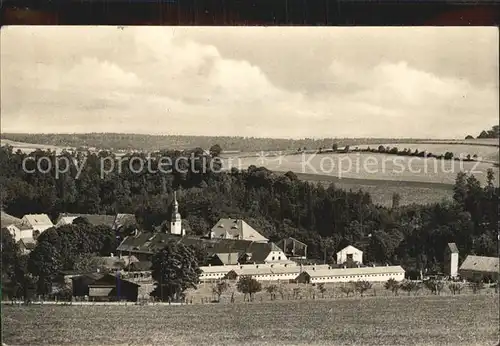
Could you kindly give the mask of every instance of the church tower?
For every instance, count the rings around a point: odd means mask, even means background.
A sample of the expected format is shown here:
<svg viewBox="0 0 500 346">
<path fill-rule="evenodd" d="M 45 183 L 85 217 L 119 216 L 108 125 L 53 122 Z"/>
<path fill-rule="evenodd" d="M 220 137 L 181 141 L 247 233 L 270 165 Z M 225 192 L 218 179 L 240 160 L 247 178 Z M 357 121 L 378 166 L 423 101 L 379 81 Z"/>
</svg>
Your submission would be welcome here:
<svg viewBox="0 0 500 346">
<path fill-rule="evenodd" d="M 176 193 L 174 190 L 174 197 L 173 204 L 171 221 L 170 226 L 170 233 L 172 234 L 184 236 L 185 234 L 184 230 L 182 227 L 182 221 L 181 216 L 178 210 L 178 203 L 176 197 Z"/>
</svg>

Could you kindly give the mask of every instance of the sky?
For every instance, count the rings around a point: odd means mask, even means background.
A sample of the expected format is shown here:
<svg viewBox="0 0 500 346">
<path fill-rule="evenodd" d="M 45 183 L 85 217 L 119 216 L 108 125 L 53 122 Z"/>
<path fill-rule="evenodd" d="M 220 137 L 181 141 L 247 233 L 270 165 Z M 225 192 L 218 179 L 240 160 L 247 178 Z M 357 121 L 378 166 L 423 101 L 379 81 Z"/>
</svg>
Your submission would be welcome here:
<svg viewBox="0 0 500 346">
<path fill-rule="evenodd" d="M 499 122 L 499 77 L 498 30 L 494 28 L 454 27 L 405 28 L 274 27 L 40 27 L 2 27 L 1 34 L 1 132 L 36 133 L 77 133 L 100 132 L 154 134 L 302 138 L 363 137 L 462 138 L 468 134 L 476 135 Z"/>
</svg>

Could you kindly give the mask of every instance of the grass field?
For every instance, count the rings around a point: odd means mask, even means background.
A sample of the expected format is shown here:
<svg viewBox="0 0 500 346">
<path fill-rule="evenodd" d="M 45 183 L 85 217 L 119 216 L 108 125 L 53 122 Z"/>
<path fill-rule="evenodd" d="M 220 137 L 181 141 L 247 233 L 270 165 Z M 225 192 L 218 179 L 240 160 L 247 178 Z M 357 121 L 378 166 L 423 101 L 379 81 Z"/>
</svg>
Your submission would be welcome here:
<svg viewBox="0 0 500 346">
<path fill-rule="evenodd" d="M 355 298 L 331 300 L 256 302 L 251 303 L 167 306 L 3 306 L 3 342 L 8 345 L 132 345 L 355 345 L 495 345 L 498 341 L 498 295 L 462 295 L 448 296 Z"/>
</svg>

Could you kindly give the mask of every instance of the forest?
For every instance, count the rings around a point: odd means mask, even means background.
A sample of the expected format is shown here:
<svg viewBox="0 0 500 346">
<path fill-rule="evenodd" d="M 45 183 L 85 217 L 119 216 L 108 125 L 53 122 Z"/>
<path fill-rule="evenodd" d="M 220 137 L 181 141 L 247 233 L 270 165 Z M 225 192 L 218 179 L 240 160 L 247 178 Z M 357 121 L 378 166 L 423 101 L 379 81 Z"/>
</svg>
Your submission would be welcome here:
<svg viewBox="0 0 500 346">
<path fill-rule="evenodd" d="M 331 262 L 338 250 L 350 244 L 363 250 L 366 264 L 400 264 L 410 273 L 420 270 L 441 271 L 443 264 L 443 253 L 447 242 L 455 242 L 459 248 L 461 260 L 469 254 L 498 256 L 497 240 L 499 223 L 498 203 L 499 189 L 494 183 L 494 172 L 488 171 L 487 185 L 482 186 L 474 176 L 461 173 L 457 174 L 452 201 L 423 205 L 399 206 L 398 195 L 394 195 L 392 207 L 384 207 L 373 203 L 369 194 L 362 191 L 348 191 L 338 188 L 333 184 L 326 186 L 300 180 L 292 171 L 281 175 L 252 165 L 246 170 L 217 171 L 218 157 L 205 154 L 200 148 L 187 151 L 166 151 L 154 153 L 147 159 L 153 168 L 157 166 L 160 157 L 187 158 L 182 164 L 197 169 L 182 169 L 178 167 L 170 173 L 138 171 L 131 165 L 124 164 L 101 178 L 101 158 L 113 156 L 110 152 L 62 154 L 73 162 L 66 173 L 55 172 L 54 164 L 58 156 L 53 152 L 39 150 L 26 155 L 7 146 L 0 149 L 0 166 L 2 170 L 0 185 L 2 210 L 18 218 L 29 213 L 47 213 L 54 221 L 60 213 L 105 214 L 134 213 L 141 229 L 154 231 L 170 220 L 172 193 L 176 189 L 181 214 L 189 232 L 194 235 L 203 235 L 222 217 L 242 218 L 273 242 L 290 235 L 306 243 L 311 260 Z M 40 235 L 35 249 L 27 258 L 19 259 L 5 248 L 15 249 L 16 244 L 8 243 L 8 237 L 2 237 L 2 268 L 13 273 L 15 265 L 22 274 L 26 269 L 39 277 L 41 268 L 51 274 L 57 269 L 74 270 L 80 256 L 92 254 L 109 255 L 126 234 L 117 234 L 103 226 L 97 228 L 87 224 L 76 224 L 48 230 Z M 46 161 L 31 174 L 22 167 L 33 169 L 36 161 L 26 161 L 27 156 L 36 160 L 45 156 L 52 160 L 52 168 Z M 77 163 L 85 163 L 78 178 Z M 46 260 L 58 258 L 57 267 L 50 268 L 54 263 Z"/>
</svg>

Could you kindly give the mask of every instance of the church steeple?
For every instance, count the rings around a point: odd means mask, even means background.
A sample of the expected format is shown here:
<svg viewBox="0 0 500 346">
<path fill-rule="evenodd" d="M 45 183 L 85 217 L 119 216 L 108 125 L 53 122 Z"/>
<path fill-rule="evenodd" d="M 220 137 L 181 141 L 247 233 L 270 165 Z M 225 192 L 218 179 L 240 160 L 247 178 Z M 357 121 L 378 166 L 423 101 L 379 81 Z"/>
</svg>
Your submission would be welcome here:
<svg viewBox="0 0 500 346">
<path fill-rule="evenodd" d="M 182 221 L 181 216 L 178 210 L 179 205 L 177 200 L 176 197 L 176 191 L 174 191 L 174 196 L 172 204 L 173 204 L 171 220 L 170 227 L 170 233 L 173 234 L 180 235 L 184 235 L 184 231 L 182 227 Z"/>
</svg>

